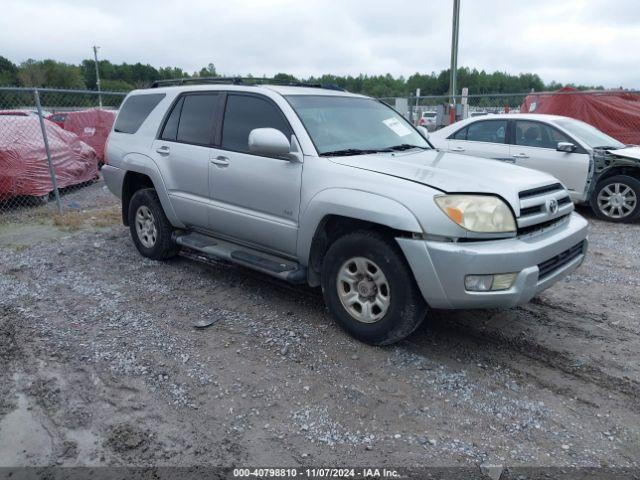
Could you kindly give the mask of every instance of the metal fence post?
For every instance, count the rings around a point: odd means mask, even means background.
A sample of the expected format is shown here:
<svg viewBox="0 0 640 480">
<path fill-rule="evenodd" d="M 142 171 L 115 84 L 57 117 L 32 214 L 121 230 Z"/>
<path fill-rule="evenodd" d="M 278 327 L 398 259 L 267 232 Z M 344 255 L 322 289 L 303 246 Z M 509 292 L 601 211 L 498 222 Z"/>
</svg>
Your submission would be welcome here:
<svg viewBox="0 0 640 480">
<path fill-rule="evenodd" d="M 62 207 L 59 192 L 57 185 L 56 177 L 52 162 L 48 139 L 42 111 L 38 88 L 34 89 L 34 96 L 44 143 L 49 169 L 51 179 L 57 206 L 59 213 L 62 213 Z"/>
</svg>

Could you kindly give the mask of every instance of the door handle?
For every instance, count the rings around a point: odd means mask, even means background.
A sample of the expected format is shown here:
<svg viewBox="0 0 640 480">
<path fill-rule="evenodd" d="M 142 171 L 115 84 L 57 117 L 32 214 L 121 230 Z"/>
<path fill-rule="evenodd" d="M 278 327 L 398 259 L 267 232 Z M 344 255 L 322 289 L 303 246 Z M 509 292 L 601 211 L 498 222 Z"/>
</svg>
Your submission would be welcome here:
<svg viewBox="0 0 640 480">
<path fill-rule="evenodd" d="M 223 156 L 219 156 L 215 158 L 210 160 L 211 163 L 221 168 L 229 165 L 229 159 Z"/>
<path fill-rule="evenodd" d="M 155 151 L 161 155 L 168 155 L 170 152 L 170 150 L 168 146 L 162 146 L 158 148 Z"/>
<path fill-rule="evenodd" d="M 458 152 L 463 152 L 466 150 L 462 147 L 453 147 L 452 146 L 451 151 Z"/>
<path fill-rule="evenodd" d="M 511 156 L 515 159 L 525 159 L 530 158 L 527 154 L 523 153 L 518 153 Z"/>
</svg>

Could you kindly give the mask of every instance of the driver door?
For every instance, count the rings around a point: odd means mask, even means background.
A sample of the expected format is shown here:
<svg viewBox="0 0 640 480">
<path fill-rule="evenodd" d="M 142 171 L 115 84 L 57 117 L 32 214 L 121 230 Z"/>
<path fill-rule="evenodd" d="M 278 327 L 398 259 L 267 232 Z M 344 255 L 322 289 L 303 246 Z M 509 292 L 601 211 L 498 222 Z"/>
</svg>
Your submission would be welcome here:
<svg viewBox="0 0 640 480">
<path fill-rule="evenodd" d="M 226 98 L 220 146 L 211 149 L 209 169 L 209 188 L 212 205 L 209 214 L 209 229 L 217 234 L 239 242 L 277 253 L 293 255 L 296 249 L 302 172 L 302 163 L 249 153 L 248 140 L 251 131 L 256 128 L 274 128 L 283 132 L 288 139 L 292 139 L 292 129 L 278 106 L 265 96 L 247 93 L 229 93 Z"/>
</svg>

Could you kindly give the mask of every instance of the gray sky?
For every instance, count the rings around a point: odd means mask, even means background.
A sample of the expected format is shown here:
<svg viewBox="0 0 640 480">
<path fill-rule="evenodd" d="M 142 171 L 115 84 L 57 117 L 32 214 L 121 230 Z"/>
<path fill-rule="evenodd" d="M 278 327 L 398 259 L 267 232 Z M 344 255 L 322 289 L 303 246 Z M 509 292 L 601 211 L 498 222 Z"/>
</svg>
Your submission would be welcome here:
<svg viewBox="0 0 640 480">
<path fill-rule="evenodd" d="M 409 75 L 416 72 L 439 71 L 449 66 L 452 0 L 366 0 L 182 0 L 19 0 L 4 5 L 0 17 L 0 54 L 17 63 L 29 58 L 52 58 L 74 64 L 91 56 L 91 45 L 101 45 L 100 56 L 114 62 L 149 63 L 155 66 L 179 66 L 191 72 L 213 61 L 219 73 L 267 75 L 285 72 L 305 77 L 324 73 Z M 461 0 L 461 25 L 459 65 L 513 73 L 536 72 L 547 82 L 551 80 L 618 87 L 640 88 L 640 0 Z"/>
</svg>

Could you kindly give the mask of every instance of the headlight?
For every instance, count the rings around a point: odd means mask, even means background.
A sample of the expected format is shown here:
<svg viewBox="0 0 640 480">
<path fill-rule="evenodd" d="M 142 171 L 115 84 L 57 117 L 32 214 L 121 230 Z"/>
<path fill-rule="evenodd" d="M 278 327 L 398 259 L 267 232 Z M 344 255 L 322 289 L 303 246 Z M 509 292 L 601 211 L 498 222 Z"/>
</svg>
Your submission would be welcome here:
<svg viewBox="0 0 640 480">
<path fill-rule="evenodd" d="M 481 233 L 499 233 L 514 232 L 516 228 L 515 220 L 508 206 L 498 197 L 486 195 L 470 195 L 461 194 L 457 195 L 442 195 L 434 197 L 435 202 L 444 213 L 453 221 L 469 231 Z"/>
</svg>

